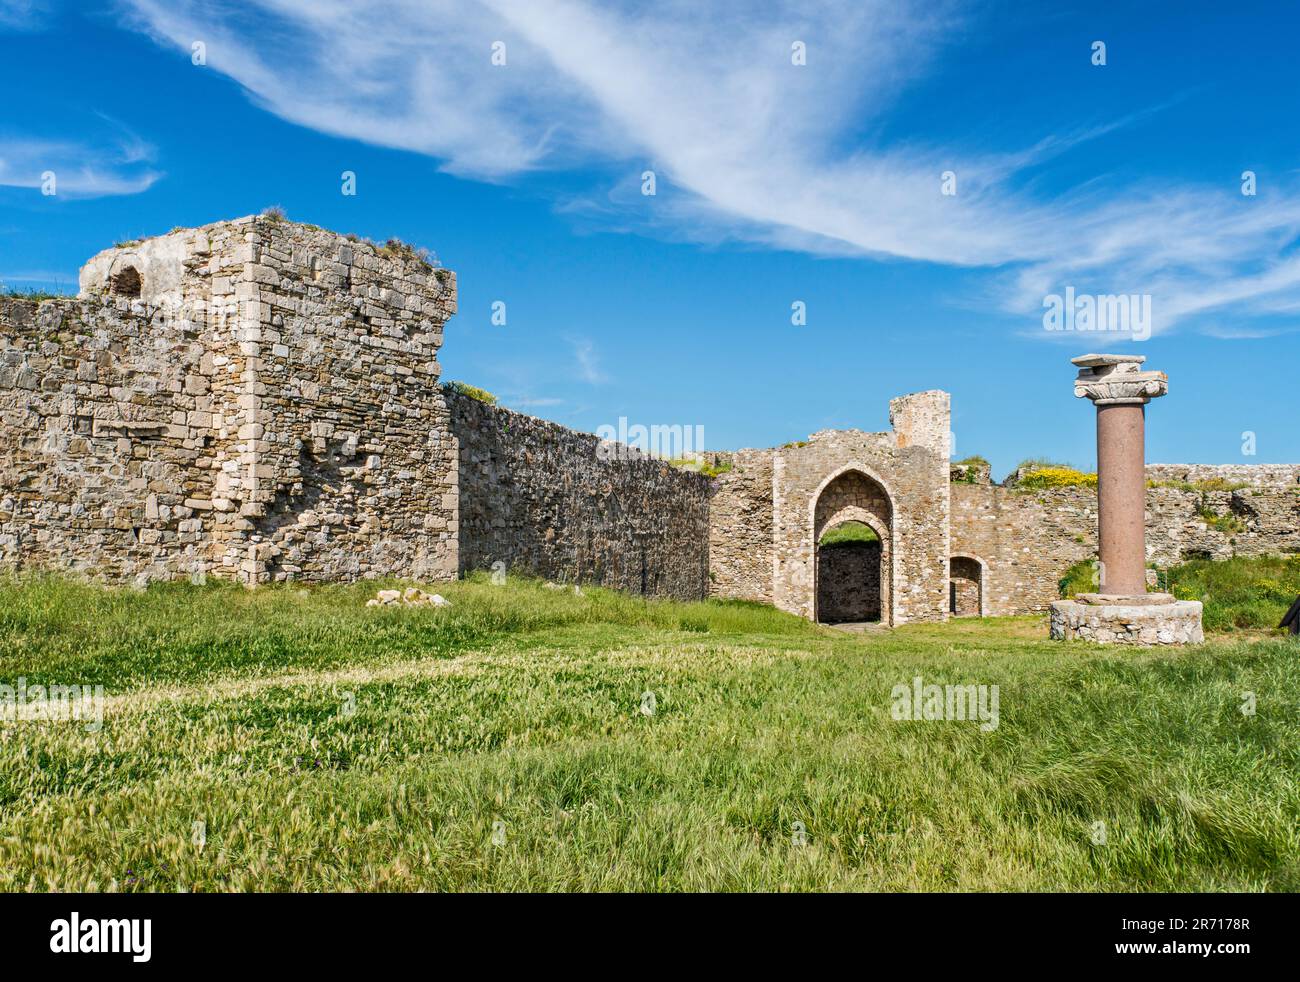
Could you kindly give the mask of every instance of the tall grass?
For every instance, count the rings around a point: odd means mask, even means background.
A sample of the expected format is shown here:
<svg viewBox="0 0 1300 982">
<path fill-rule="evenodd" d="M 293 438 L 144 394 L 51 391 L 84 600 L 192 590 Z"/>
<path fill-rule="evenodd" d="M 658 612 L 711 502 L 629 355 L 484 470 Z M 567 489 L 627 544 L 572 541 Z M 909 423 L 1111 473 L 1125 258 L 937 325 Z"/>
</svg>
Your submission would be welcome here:
<svg viewBox="0 0 1300 982">
<path fill-rule="evenodd" d="M 834 632 L 755 604 L 655 602 L 586 587 L 580 594 L 513 579 L 501 587 L 480 579 L 438 586 L 451 608 L 365 608 L 377 585 L 299 589 L 166 586 L 135 592 L 46 580 L 0 585 L 0 678 L 107 685 L 104 729 L 94 734 L 77 723 L 0 723 L 0 890 L 1216 890 L 1300 889 L 1300 720 L 1294 710 L 1300 667 L 1292 641 L 1221 642 L 1180 652 L 1124 652 L 1047 642 L 1041 618 L 963 621 L 857 636 Z M 928 683 L 999 685 L 1001 722 L 991 733 L 965 722 L 898 722 L 891 717 L 891 689 L 920 675 Z M 1254 714 L 1243 714 L 1243 691 L 1254 694 Z"/>
<path fill-rule="evenodd" d="M 1168 588 L 1178 599 L 1198 599 L 1204 602 L 1203 623 L 1207 630 L 1226 631 L 1243 628 L 1258 629 L 1275 629 L 1288 608 L 1300 594 L 1300 557 L 1237 557 L 1226 560 L 1194 560 L 1172 568 L 1167 573 Z"/>
<path fill-rule="evenodd" d="M 761 604 L 730 600 L 687 603 L 651 599 L 595 587 L 548 589 L 537 579 L 512 577 L 497 587 L 481 572 L 464 581 L 432 586 L 453 602 L 449 608 L 365 608 L 364 601 L 381 589 L 404 586 L 404 581 L 374 581 L 359 585 L 279 586 L 251 591 L 228 582 L 212 581 L 200 588 L 186 583 L 154 583 L 144 590 L 111 588 L 54 577 L 14 580 L 0 586 L 0 679 L 24 671 L 33 683 L 74 673 L 90 684 L 130 685 L 140 682 L 187 682 L 227 673 L 262 674 L 297 667 L 323 669 L 381 656 L 444 657 L 494 643 L 527 644 L 532 633 L 572 627 L 599 626 L 602 630 L 633 629 L 669 634 L 686 633 L 810 636 L 817 632 L 809 623 Z"/>
<path fill-rule="evenodd" d="M 1206 630 L 1226 632 L 1238 629 L 1275 630 L 1289 607 L 1300 594 L 1300 557 L 1255 556 L 1216 560 L 1192 560 L 1159 572 L 1160 588 L 1183 600 L 1200 600 L 1203 604 L 1203 624 Z M 1069 598 L 1081 593 L 1098 591 L 1096 560 L 1083 560 L 1069 567 L 1059 584 L 1061 597 Z"/>
<path fill-rule="evenodd" d="M 1070 599 L 1081 593 L 1097 592 L 1099 588 L 1099 566 L 1096 559 L 1080 560 L 1070 566 L 1058 583 L 1060 595 L 1063 599 Z"/>
</svg>

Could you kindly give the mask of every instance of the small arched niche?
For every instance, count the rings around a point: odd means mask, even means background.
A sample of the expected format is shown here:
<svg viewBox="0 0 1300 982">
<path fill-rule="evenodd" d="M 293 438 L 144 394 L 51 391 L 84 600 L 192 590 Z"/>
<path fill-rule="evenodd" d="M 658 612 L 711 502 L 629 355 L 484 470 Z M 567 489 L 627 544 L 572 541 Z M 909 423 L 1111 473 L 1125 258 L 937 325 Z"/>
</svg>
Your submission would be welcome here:
<svg viewBox="0 0 1300 982">
<path fill-rule="evenodd" d="M 108 284 L 110 294 L 128 298 L 140 298 L 143 288 L 143 280 L 135 265 L 126 264 L 115 268 L 110 274 Z"/>
<path fill-rule="evenodd" d="M 949 612 L 953 617 L 987 616 L 987 587 L 985 565 L 978 557 L 963 555 L 955 555 L 950 558 L 949 593 Z"/>
</svg>

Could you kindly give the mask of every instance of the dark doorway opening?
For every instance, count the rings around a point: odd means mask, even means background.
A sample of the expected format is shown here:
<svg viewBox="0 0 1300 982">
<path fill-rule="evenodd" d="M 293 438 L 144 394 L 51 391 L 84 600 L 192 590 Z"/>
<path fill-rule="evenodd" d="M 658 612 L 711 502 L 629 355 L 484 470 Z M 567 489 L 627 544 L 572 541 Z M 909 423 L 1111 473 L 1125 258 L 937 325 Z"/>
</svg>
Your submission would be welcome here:
<svg viewBox="0 0 1300 982">
<path fill-rule="evenodd" d="M 879 621 L 882 615 L 882 545 L 879 537 L 871 527 L 862 522 L 846 521 L 826 531 L 817 545 L 817 608 L 819 620 L 826 623 L 853 623 Z"/>
<path fill-rule="evenodd" d="M 969 557 L 951 557 L 950 562 L 949 596 L 950 614 L 954 616 L 981 616 L 983 608 L 983 569 L 979 561 Z"/>
</svg>

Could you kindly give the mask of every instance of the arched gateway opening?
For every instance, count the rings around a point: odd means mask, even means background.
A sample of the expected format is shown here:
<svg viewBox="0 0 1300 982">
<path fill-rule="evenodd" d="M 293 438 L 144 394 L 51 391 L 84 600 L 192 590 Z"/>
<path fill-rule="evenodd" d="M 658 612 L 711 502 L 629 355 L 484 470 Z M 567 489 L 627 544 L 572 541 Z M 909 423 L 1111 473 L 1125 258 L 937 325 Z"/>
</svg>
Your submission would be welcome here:
<svg viewBox="0 0 1300 982">
<path fill-rule="evenodd" d="M 838 475 L 823 487 L 816 501 L 813 518 L 815 561 L 815 620 L 827 623 L 879 621 L 888 624 L 892 622 L 891 590 L 892 576 L 892 507 L 888 494 L 879 482 L 857 469 L 849 469 Z"/>
<path fill-rule="evenodd" d="M 954 616 L 986 616 L 987 606 L 986 590 L 987 586 L 983 562 L 975 556 L 955 555 L 950 558 L 949 601 L 949 612 Z"/>
</svg>

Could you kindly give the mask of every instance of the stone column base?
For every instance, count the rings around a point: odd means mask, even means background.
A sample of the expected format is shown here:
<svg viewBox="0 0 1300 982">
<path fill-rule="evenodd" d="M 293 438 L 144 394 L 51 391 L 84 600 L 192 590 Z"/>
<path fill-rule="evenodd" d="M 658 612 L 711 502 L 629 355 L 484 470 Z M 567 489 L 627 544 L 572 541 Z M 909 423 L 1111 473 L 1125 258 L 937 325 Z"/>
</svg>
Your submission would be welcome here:
<svg viewBox="0 0 1300 982">
<path fill-rule="evenodd" d="M 1161 604 L 1100 604 L 1080 603 L 1071 599 L 1051 602 L 1050 637 L 1054 640 L 1086 640 L 1105 644 L 1154 645 L 1197 644 L 1204 642 L 1202 626 L 1202 603 L 1198 601 L 1179 601 Z"/>
</svg>

